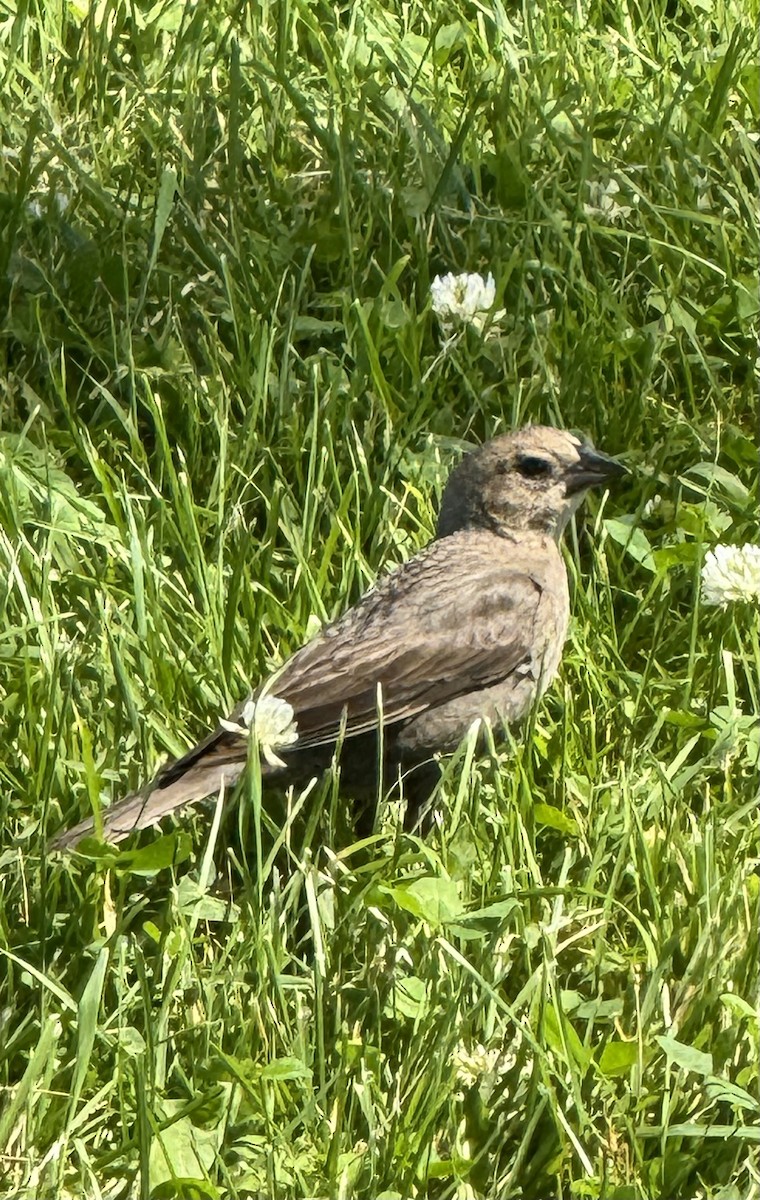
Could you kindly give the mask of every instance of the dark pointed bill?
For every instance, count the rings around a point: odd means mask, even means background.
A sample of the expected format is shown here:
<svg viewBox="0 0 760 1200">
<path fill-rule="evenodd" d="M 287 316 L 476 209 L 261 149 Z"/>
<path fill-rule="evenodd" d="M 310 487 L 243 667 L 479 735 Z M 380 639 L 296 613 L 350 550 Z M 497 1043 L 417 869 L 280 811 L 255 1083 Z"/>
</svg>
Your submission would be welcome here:
<svg viewBox="0 0 760 1200">
<path fill-rule="evenodd" d="M 582 446 L 579 452 L 580 458 L 578 465 L 571 470 L 567 484 L 567 494 L 571 495 L 590 487 L 608 482 L 628 474 L 628 469 L 615 459 L 601 453 L 589 446 Z"/>
</svg>

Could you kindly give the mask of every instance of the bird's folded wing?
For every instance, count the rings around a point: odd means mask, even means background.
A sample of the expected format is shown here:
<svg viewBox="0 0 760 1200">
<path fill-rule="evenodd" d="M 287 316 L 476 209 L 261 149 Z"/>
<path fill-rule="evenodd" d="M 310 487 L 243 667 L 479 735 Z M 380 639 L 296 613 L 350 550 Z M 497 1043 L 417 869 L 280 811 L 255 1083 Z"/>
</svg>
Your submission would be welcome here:
<svg viewBox="0 0 760 1200">
<path fill-rule="evenodd" d="M 487 552 L 493 536 L 477 537 L 456 535 L 436 542 L 381 581 L 344 615 L 288 660 L 265 690 L 286 700 L 293 707 L 299 739 L 280 753 L 286 762 L 290 752 L 330 743 L 342 734 L 347 739 L 377 727 L 380 712 L 385 725 L 402 721 L 453 698 L 528 672 L 540 673 L 536 619 L 544 591 L 541 564 Z M 164 788 L 208 753 L 235 755 L 233 735 L 220 728 L 160 774 L 157 783 Z M 237 721 L 242 706 L 231 715 Z"/>
<path fill-rule="evenodd" d="M 544 573 L 538 564 L 492 552 L 492 535 L 455 537 L 439 541 L 382 580 L 340 619 L 288 660 L 266 690 L 291 704 L 299 730 L 293 751 L 332 742 L 342 733 L 348 739 L 377 726 L 380 712 L 385 725 L 392 725 L 453 698 L 500 682 L 514 673 L 541 672 L 537 615 L 544 593 Z M 167 768 L 159 780 L 163 787 L 214 746 L 228 741 L 230 734 L 217 730 L 200 746 Z"/>
<path fill-rule="evenodd" d="M 468 580 L 428 576 L 418 605 L 410 605 L 410 594 L 389 604 L 377 602 L 388 598 L 373 592 L 366 612 L 363 604 L 295 655 L 277 679 L 273 690 L 292 705 L 298 725 L 298 747 L 305 748 L 334 740 L 343 726 L 346 739 L 375 727 L 380 717 L 389 726 L 445 702 L 533 670 L 540 671 L 540 662 L 534 662 L 535 646 L 534 625 L 542 591 L 529 574 L 501 568 Z"/>
</svg>

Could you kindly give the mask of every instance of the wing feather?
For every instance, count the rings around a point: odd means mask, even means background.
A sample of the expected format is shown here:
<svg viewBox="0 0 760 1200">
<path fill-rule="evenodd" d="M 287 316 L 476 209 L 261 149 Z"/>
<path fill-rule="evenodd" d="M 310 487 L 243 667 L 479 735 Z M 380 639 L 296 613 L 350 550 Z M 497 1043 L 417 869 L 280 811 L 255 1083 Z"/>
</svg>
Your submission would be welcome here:
<svg viewBox="0 0 760 1200">
<path fill-rule="evenodd" d="M 546 580 L 539 560 L 489 533 L 469 533 L 438 540 L 383 579 L 351 609 L 293 655 L 266 685 L 267 692 L 283 698 L 293 707 L 299 739 L 283 756 L 336 740 L 341 732 L 348 739 L 373 729 L 378 725 L 378 684 L 381 688 L 383 723 L 389 727 L 454 698 L 529 672 L 539 675 L 541 663 L 536 661 L 535 622 Z M 220 728 L 161 773 L 157 783 L 165 788 L 210 751 L 228 745 L 231 758 L 239 756 L 234 735 Z M 230 717 L 239 720 L 241 704 Z"/>
<path fill-rule="evenodd" d="M 451 578 L 452 538 L 434 543 L 426 554 L 408 562 L 319 637 L 296 653 L 278 676 L 273 690 L 292 704 L 298 725 L 298 747 L 315 746 L 334 739 L 345 719 L 345 738 L 373 729 L 378 720 L 378 684 L 382 690 L 383 721 L 389 726 L 460 695 L 501 682 L 513 673 L 533 669 L 534 623 L 542 592 L 541 584 L 526 570 L 500 558 L 495 561 L 467 542 L 455 549 L 456 579 Z"/>
</svg>

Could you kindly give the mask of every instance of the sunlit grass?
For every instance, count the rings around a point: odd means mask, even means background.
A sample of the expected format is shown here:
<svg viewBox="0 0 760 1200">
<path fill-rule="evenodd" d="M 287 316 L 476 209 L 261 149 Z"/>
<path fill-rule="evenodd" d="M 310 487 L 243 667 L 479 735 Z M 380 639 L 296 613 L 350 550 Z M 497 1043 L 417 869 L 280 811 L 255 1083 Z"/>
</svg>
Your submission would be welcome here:
<svg viewBox="0 0 760 1200">
<path fill-rule="evenodd" d="M 757 609 L 700 605 L 699 566 L 715 543 L 757 543 L 756 265 L 757 73 L 749 13 L 735 4 L 582 8 L 282 4 L 136 7 L 27 4 L 3 24 L 0 183 L 0 400 L 0 689 L 4 732 L 0 914 L 0 1195 L 18 1197 L 479 1197 L 745 1200 L 758 1192 L 757 835 L 760 647 Z M 382 803 L 373 836 L 360 838 L 336 777 L 303 796 L 264 796 L 252 776 L 234 806 L 210 805 L 104 859 L 85 861 L 46 854 L 48 837 L 148 778 L 309 636 L 431 536 L 444 475 L 463 446 L 528 420 L 583 430 L 634 470 L 626 489 L 594 502 L 567 545 L 574 617 L 560 676 L 519 743 L 481 757 L 466 743 L 448 767 L 425 833 L 407 834 L 394 802 Z M 428 299 L 433 276 L 450 271 L 493 272 L 502 319 L 485 337 L 467 328 L 445 345 Z"/>
</svg>

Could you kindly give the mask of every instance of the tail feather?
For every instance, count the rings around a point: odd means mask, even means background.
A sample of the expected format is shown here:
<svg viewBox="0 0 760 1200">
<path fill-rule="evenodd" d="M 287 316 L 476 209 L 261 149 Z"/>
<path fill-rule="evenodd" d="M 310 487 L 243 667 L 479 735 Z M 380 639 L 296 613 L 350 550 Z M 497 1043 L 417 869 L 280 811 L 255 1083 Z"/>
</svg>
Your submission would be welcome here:
<svg viewBox="0 0 760 1200">
<path fill-rule="evenodd" d="M 166 815 L 215 793 L 224 785 L 229 787 L 236 782 L 245 767 L 245 760 L 221 764 L 217 761 L 210 763 L 201 761 L 163 788 L 153 784 L 121 800 L 103 813 L 102 825 L 103 839 L 111 843 L 117 843 L 135 831 L 157 823 Z M 74 847 L 85 837 L 94 832 L 94 820 L 90 817 L 58 836 L 51 844 L 51 849 L 66 849 Z"/>
</svg>

